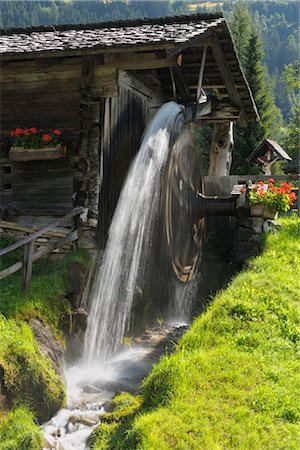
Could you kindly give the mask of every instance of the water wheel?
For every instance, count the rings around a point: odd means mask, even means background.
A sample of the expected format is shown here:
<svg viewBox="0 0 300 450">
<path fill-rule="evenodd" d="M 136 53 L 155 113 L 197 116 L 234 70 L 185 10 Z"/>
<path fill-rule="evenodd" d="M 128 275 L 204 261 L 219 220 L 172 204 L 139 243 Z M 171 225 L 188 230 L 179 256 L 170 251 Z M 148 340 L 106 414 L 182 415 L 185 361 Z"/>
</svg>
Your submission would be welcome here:
<svg viewBox="0 0 300 450">
<path fill-rule="evenodd" d="M 192 133 L 188 128 L 183 128 L 172 147 L 170 153 L 166 174 L 165 205 L 165 218 L 164 216 L 166 238 L 171 258 L 172 266 L 174 272 L 179 280 L 185 283 L 191 280 L 195 272 L 198 263 L 201 258 L 204 230 L 204 219 L 200 218 L 199 209 L 197 198 L 199 193 L 202 193 L 203 189 L 202 169 L 201 156 L 197 150 Z"/>
</svg>

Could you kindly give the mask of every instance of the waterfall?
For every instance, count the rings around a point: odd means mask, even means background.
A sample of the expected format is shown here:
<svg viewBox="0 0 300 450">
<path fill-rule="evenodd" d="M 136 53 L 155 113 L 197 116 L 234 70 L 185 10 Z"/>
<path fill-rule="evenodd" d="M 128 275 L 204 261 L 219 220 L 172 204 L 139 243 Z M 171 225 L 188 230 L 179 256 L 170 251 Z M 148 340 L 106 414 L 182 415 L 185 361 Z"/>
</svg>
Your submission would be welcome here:
<svg viewBox="0 0 300 450">
<path fill-rule="evenodd" d="M 164 171 L 169 152 L 169 145 L 175 132 L 181 128 L 183 116 L 183 107 L 174 102 L 169 102 L 161 107 L 147 128 L 139 151 L 133 162 L 124 185 L 111 224 L 107 244 L 104 252 L 102 264 L 95 278 L 91 294 L 89 317 L 88 325 L 85 337 L 83 360 L 90 365 L 93 361 L 106 360 L 120 345 L 129 326 L 132 312 L 134 298 L 140 290 L 138 282 L 147 271 L 151 270 L 151 262 L 149 256 L 149 250 L 153 242 L 155 224 L 162 213 L 160 207 L 162 202 Z"/>
</svg>

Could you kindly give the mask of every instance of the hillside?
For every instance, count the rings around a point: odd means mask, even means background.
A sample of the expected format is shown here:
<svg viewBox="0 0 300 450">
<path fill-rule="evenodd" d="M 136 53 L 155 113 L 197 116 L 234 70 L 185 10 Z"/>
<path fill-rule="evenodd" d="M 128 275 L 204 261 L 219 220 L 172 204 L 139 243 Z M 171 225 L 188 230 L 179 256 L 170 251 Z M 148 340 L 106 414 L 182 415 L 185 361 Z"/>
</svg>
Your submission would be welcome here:
<svg viewBox="0 0 300 450">
<path fill-rule="evenodd" d="M 127 394 L 115 398 L 113 412 L 102 416 L 102 422 L 94 432 L 92 449 L 97 450 L 112 448 L 122 450 L 138 449 L 143 450 L 249 449 L 292 450 L 298 448 L 300 411 L 299 396 L 299 359 L 297 354 L 299 341 L 299 281 L 296 275 L 300 269 L 300 261 L 297 251 L 298 237 L 296 216 L 281 218 L 282 228 L 280 234 L 269 234 L 263 254 L 250 262 L 248 268 L 234 278 L 230 286 L 215 297 L 206 312 L 197 318 L 182 339 L 173 355 L 165 357 L 158 363 L 145 381 L 142 390 L 143 396 L 132 397 Z"/>
</svg>

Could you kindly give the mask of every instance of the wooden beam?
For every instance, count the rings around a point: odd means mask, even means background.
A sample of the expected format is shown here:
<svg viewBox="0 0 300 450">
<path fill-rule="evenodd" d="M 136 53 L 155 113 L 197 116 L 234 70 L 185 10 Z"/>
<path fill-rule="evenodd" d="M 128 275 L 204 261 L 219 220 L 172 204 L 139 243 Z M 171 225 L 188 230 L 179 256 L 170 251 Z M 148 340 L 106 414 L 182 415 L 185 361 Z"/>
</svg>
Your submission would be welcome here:
<svg viewBox="0 0 300 450">
<path fill-rule="evenodd" d="M 63 217 L 57 220 L 48 226 L 30 236 L 25 238 L 20 241 L 5 248 L 0 250 L 0 256 L 4 256 L 3 255 L 11 252 L 24 245 L 25 245 L 50 231 L 55 227 L 64 223 L 68 221 L 83 211 L 83 207 L 76 207 L 69 213 Z"/>
<path fill-rule="evenodd" d="M 190 93 L 189 89 L 187 85 L 180 67 L 178 66 L 173 68 L 173 71 L 176 84 L 177 90 L 179 93 L 184 104 L 188 104 L 193 103 L 193 99 Z"/>
<path fill-rule="evenodd" d="M 233 77 L 228 63 L 225 56 L 218 38 L 216 33 L 214 31 L 213 36 L 213 45 L 212 49 L 215 59 L 217 63 L 225 85 L 228 93 L 232 101 L 239 107 L 241 111 L 241 115 L 239 119 L 241 126 L 247 126 L 248 122 L 247 116 L 244 108 Z"/>
<path fill-rule="evenodd" d="M 24 262 L 23 267 L 24 265 L 23 278 L 23 289 L 27 289 L 30 283 L 32 274 L 33 255 L 34 251 L 34 240 L 31 241 L 31 242 L 26 245 L 25 244 L 24 253 Z"/>
<path fill-rule="evenodd" d="M 207 46 L 212 44 L 212 32 L 209 30 L 199 36 L 197 36 L 182 44 L 172 48 L 166 48 L 166 54 L 167 58 L 170 58 L 179 54 L 183 51 L 190 47 L 198 47 Z"/>
</svg>

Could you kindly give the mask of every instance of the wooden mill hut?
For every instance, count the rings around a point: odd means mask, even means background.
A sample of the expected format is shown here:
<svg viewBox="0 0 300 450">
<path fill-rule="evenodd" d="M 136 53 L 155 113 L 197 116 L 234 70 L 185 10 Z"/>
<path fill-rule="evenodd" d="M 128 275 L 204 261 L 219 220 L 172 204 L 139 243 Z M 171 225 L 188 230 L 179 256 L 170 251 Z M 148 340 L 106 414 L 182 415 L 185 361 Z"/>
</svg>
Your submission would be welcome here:
<svg viewBox="0 0 300 450">
<path fill-rule="evenodd" d="M 235 121 L 244 126 L 257 119 L 257 111 L 252 96 L 238 60 L 226 21 L 221 14 L 198 14 L 195 15 L 80 25 L 66 25 L 2 30 L 0 47 L 1 71 L 1 209 L 6 211 L 13 210 L 19 214 L 61 216 L 72 209 L 72 196 L 81 179 L 86 183 L 90 225 L 94 228 L 98 224 L 100 243 L 104 243 L 109 225 L 128 167 L 139 147 L 140 138 L 147 123 L 161 105 L 167 101 L 174 100 L 186 105 L 195 103 L 200 91 L 215 97 L 215 109 L 201 119 L 218 125 Z M 9 156 L 9 132 L 17 127 L 57 128 L 61 130 L 67 153 L 61 158 L 51 160 L 12 161 Z"/>
</svg>

